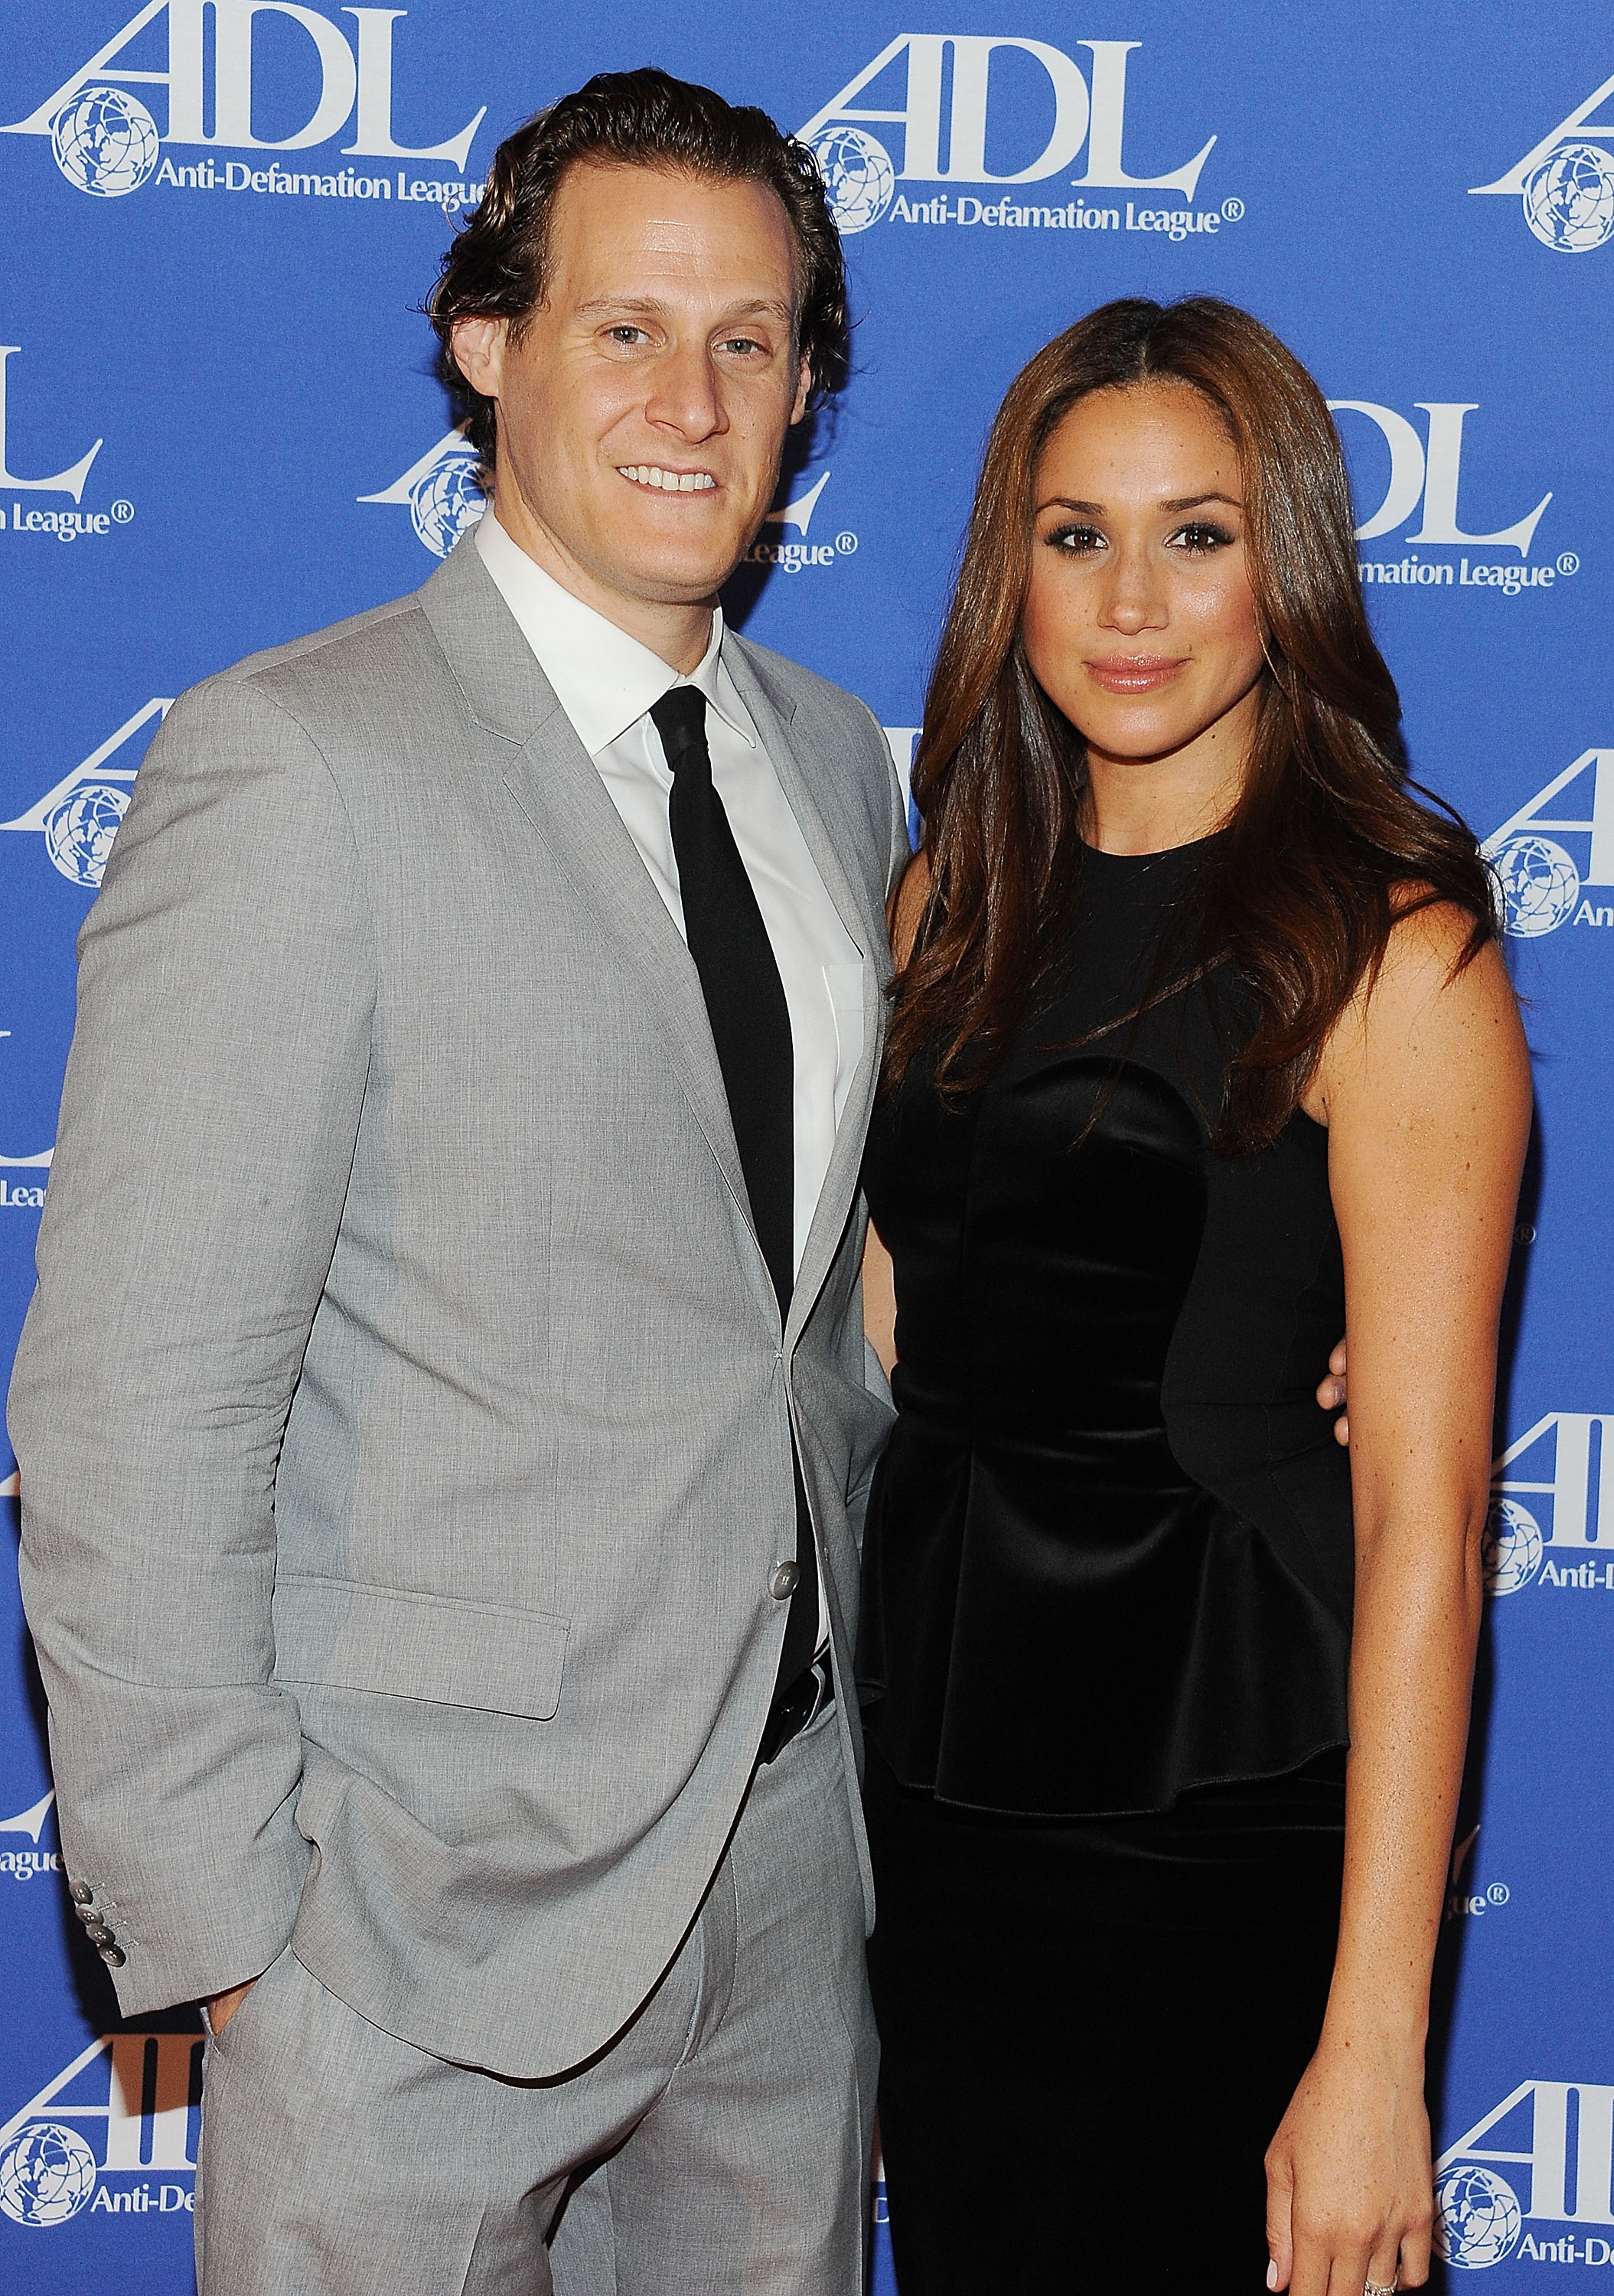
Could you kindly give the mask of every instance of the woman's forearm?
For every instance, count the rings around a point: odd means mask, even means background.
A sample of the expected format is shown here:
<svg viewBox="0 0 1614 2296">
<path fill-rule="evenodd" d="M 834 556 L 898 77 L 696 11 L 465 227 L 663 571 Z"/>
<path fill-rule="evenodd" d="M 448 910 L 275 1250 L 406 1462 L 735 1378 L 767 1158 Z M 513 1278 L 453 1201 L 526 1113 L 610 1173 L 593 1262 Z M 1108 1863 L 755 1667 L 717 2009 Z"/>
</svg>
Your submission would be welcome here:
<svg viewBox="0 0 1614 2296">
<path fill-rule="evenodd" d="M 1449 1494 L 1359 1533 L 1356 1614 L 1350 1678 L 1346 1848 L 1340 1942 L 1323 2038 L 1324 2046 L 1357 2047 L 1370 2039 L 1421 2046 L 1467 1736 L 1473 1664 L 1482 1599 L 1479 1542 L 1484 1518 L 1484 1494 Z"/>
</svg>

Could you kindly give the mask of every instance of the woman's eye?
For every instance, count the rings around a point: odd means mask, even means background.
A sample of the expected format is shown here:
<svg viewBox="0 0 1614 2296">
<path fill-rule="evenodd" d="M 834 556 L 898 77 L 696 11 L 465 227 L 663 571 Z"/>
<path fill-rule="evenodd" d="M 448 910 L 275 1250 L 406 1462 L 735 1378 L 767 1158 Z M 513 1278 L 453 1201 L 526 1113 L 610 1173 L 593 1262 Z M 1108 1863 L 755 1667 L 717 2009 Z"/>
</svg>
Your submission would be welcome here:
<svg viewBox="0 0 1614 2296">
<path fill-rule="evenodd" d="M 1054 529 L 1045 537 L 1046 545 L 1069 554 L 1089 554 L 1104 546 L 1104 538 L 1095 528 L 1085 525 L 1067 525 Z"/>
<path fill-rule="evenodd" d="M 1229 531 L 1220 526 L 1206 521 L 1193 521 L 1178 530 L 1172 540 L 1190 554 L 1206 554 L 1231 545 L 1234 538 Z"/>
</svg>

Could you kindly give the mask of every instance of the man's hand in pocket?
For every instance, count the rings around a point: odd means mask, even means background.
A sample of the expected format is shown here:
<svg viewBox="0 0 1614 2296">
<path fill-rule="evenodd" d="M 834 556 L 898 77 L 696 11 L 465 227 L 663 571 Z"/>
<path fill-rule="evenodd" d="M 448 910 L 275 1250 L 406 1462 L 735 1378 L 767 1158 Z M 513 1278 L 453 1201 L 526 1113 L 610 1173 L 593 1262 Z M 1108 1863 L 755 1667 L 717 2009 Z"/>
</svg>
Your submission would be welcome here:
<svg viewBox="0 0 1614 2296">
<path fill-rule="evenodd" d="M 215 2038 L 220 2035 L 256 1982 L 256 1979 L 248 1980 L 209 1998 L 207 2004 L 209 2022 Z"/>
</svg>

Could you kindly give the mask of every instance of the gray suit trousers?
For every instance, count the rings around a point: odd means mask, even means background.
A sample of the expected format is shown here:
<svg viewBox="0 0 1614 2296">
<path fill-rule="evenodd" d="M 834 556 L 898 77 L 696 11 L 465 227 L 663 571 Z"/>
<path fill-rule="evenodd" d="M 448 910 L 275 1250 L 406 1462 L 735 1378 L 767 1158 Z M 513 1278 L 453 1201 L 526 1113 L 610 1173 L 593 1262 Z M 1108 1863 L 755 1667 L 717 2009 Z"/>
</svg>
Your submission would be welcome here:
<svg viewBox="0 0 1614 2296">
<path fill-rule="evenodd" d="M 627 2029 L 582 2069 L 548 2079 L 512 2080 L 435 2057 L 368 2022 L 319 1983 L 288 1948 L 207 2051 L 196 2223 L 200 2296 L 858 2296 L 863 2287 L 877 2054 L 863 1970 L 863 1902 L 837 1717 L 830 1711 L 758 1774 L 723 1862 L 676 1960 Z"/>
</svg>

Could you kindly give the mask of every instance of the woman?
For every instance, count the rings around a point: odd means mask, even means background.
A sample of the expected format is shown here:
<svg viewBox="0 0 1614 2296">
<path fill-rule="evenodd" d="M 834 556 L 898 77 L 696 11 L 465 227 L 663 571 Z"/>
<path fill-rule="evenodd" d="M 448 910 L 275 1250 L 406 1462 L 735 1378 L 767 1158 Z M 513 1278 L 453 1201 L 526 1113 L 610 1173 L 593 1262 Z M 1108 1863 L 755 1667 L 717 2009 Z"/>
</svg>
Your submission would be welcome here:
<svg viewBox="0 0 1614 2296">
<path fill-rule="evenodd" d="M 894 907 L 897 976 L 883 1097 L 868 1152 L 871 1324 L 895 1282 L 897 1423 L 871 1503 L 861 1669 L 869 1702 L 867 1803 L 880 1914 L 871 1958 L 884 2050 L 882 2126 L 902 2292 L 1195 2289 L 1361 2296 L 1426 2279 L 1432 2202 L 1422 2046 L 1477 1639 L 1496 1327 L 1530 1107 L 1527 1059 L 1473 839 L 1410 794 L 1400 755 L 1397 695 L 1363 614 L 1344 466 L 1323 398 L 1288 351 L 1249 315 L 1211 299 L 1110 304 L 1041 351 L 1013 384 L 995 423 L 915 761 L 924 843 Z M 1352 1390 L 1349 1460 L 1311 1398 L 1347 1322 Z"/>
</svg>

